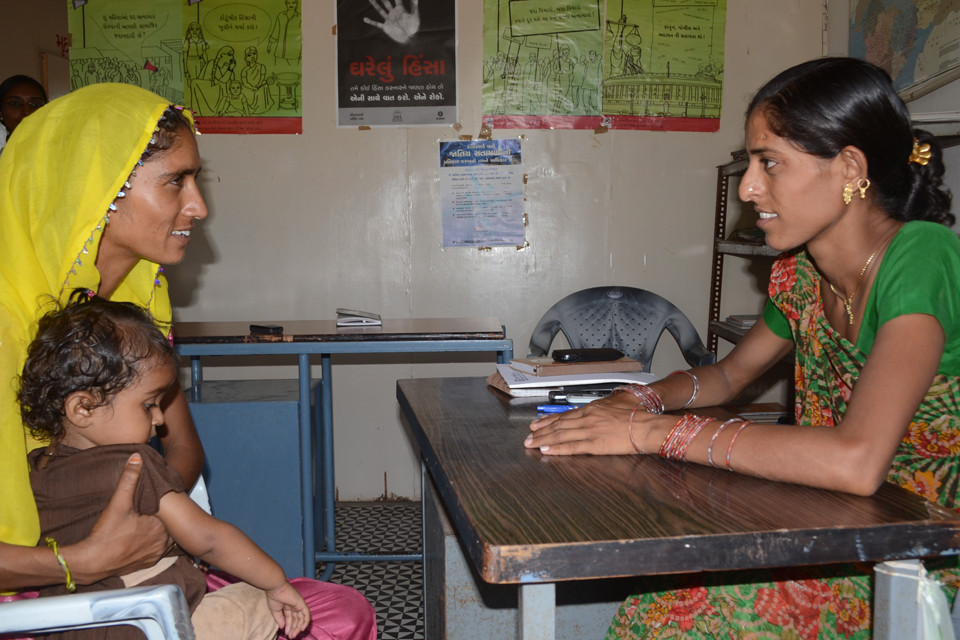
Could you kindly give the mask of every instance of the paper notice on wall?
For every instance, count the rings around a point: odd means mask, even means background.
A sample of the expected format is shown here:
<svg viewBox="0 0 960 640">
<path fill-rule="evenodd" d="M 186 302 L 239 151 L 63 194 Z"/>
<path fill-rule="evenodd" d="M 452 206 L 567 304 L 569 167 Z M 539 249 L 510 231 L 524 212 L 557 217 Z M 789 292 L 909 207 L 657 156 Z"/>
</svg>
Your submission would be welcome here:
<svg viewBox="0 0 960 640">
<path fill-rule="evenodd" d="M 512 139 L 440 142 L 440 166 L 441 206 L 444 247 L 469 247 L 511 245 L 522 245 L 524 241 L 523 206 L 523 171 L 520 140 Z"/>
</svg>

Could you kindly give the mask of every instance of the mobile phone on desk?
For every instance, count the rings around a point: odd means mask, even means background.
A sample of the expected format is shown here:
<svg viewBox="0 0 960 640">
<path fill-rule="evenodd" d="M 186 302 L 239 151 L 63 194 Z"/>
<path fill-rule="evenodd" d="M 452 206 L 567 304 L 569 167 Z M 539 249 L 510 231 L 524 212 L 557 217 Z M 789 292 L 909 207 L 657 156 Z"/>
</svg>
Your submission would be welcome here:
<svg viewBox="0 0 960 640">
<path fill-rule="evenodd" d="M 250 324 L 250 334 L 257 334 L 274 335 L 283 333 L 283 328 L 281 325 L 265 324 Z"/>
<path fill-rule="evenodd" d="M 552 355 L 554 360 L 558 362 L 585 362 L 610 361 L 617 360 L 625 356 L 621 351 L 610 348 L 594 348 L 592 349 L 576 349 L 554 350 Z"/>
<path fill-rule="evenodd" d="M 566 396 L 566 402 L 570 404 L 581 405 L 589 403 L 602 398 L 609 394 L 582 392 L 577 393 L 568 393 Z"/>
</svg>

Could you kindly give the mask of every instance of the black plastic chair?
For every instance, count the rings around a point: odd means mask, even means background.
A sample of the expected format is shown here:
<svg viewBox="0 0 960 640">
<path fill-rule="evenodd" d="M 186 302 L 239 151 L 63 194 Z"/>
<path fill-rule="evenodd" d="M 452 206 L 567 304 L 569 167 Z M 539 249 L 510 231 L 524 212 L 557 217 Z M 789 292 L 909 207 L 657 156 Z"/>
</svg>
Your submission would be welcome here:
<svg viewBox="0 0 960 640">
<path fill-rule="evenodd" d="M 563 298 L 546 312 L 533 332 L 528 350 L 531 357 L 545 356 L 558 332 L 562 331 L 572 348 L 614 348 L 642 363 L 645 371 L 649 371 L 655 348 L 664 329 L 670 332 L 676 340 L 687 362 L 693 367 L 716 363 L 716 356 L 707 350 L 692 323 L 677 307 L 662 297 L 649 291 L 630 287 L 596 287 L 579 291 Z"/>
</svg>

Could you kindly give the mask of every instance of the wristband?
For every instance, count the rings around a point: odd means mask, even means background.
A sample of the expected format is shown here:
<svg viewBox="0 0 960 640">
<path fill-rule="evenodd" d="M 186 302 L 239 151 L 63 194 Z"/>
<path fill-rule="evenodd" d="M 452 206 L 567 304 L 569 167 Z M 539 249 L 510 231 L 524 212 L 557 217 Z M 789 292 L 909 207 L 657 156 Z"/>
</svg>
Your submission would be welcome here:
<svg viewBox="0 0 960 640">
<path fill-rule="evenodd" d="M 78 589 L 75 581 L 64 557 L 61 555 L 58 544 L 54 538 L 50 537 L 46 537 L 45 540 L 46 545 L 52 549 L 58 562 L 65 572 L 65 585 L 68 592 L 73 593 Z"/>
</svg>

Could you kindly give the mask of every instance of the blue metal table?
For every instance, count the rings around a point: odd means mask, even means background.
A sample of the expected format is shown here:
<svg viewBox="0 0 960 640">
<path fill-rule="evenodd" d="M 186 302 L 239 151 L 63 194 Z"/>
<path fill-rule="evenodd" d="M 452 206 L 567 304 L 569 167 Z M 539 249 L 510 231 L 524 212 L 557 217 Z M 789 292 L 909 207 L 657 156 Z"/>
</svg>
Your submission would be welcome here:
<svg viewBox="0 0 960 640">
<path fill-rule="evenodd" d="M 505 337 L 505 330 L 498 318 L 469 318 L 385 320 L 380 327 L 337 327 L 335 321 L 257 321 L 256 324 L 281 324 L 284 334 L 249 334 L 249 322 L 184 322 L 175 324 L 174 338 L 177 351 L 182 357 L 191 357 L 191 377 L 193 390 L 202 380 L 201 356 L 274 355 L 297 355 L 299 368 L 299 424 L 302 484 L 303 563 L 304 575 L 313 577 L 317 561 L 328 563 L 321 579 L 327 580 L 334 570 L 334 562 L 371 560 L 384 561 L 422 560 L 422 554 L 377 555 L 337 551 L 335 542 L 332 380 L 331 355 L 338 354 L 460 352 L 497 352 L 497 363 L 507 363 L 513 356 L 513 342 Z M 310 402 L 310 355 L 320 355 L 321 365 L 319 427 L 316 434 L 311 427 Z M 315 442 L 322 443 L 323 521 L 314 525 L 315 497 L 312 463 Z M 317 526 L 321 527 L 322 543 L 318 544 L 315 535 Z"/>
</svg>

